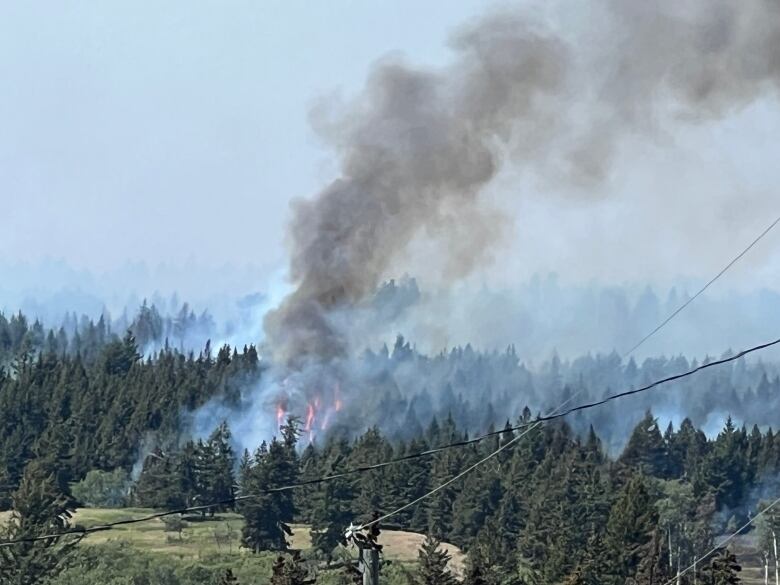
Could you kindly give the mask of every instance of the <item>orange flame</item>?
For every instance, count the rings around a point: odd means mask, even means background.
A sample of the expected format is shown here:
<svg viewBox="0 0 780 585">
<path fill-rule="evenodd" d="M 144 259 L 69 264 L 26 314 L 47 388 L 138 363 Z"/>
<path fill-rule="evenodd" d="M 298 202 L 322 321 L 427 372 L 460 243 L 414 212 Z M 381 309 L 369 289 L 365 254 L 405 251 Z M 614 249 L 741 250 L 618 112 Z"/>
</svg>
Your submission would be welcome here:
<svg viewBox="0 0 780 585">
<path fill-rule="evenodd" d="M 305 425 L 304 430 L 308 432 L 312 430 L 315 419 L 316 414 L 314 405 L 310 402 L 307 406 L 307 413 Z"/>
</svg>

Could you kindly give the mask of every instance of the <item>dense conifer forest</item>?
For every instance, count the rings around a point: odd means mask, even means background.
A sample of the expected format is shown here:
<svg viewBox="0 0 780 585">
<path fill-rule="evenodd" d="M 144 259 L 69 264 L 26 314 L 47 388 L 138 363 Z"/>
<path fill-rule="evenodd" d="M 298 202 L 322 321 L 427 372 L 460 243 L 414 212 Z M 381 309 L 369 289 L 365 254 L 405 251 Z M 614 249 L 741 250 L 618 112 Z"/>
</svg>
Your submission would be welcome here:
<svg viewBox="0 0 780 585">
<path fill-rule="evenodd" d="M 206 436 L 194 436 L 189 414 L 216 400 L 237 412 L 244 408 L 268 369 L 254 345 L 239 350 L 226 346 L 185 354 L 164 341 L 161 349 L 143 356 L 135 336 L 144 334 L 155 307 L 144 306 L 125 334 L 114 333 L 103 321 L 82 320 L 72 329 L 47 330 L 19 314 L 0 318 L 0 507 L 15 508 L 37 480 L 67 509 L 82 506 L 137 506 L 165 510 L 220 501 L 229 502 L 200 512 L 206 518 L 229 510 L 245 517 L 241 545 L 254 552 L 287 550 L 290 523 L 310 525 L 313 546 L 324 561 L 333 560 L 343 541 L 343 528 L 414 500 L 511 439 L 512 431 L 464 447 L 303 488 L 229 503 L 235 496 L 311 480 L 349 469 L 417 453 L 509 425 L 532 421 L 541 407 L 577 392 L 577 402 L 684 370 L 698 363 L 682 357 L 622 363 L 616 355 L 583 357 L 566 363 L 555 357 L 537 370 L 527 368 L 511 346 L 506 352 L 479 353 L 467 346 L 431 357 L 422 355 L 400 337 L 393 348 L 365 352 L 357 362 L 363 387 L 373 398 L 348 407 L 343 419 L 317 437 L 303 431 L 304 421 L 290 416 L 274 438 L 244 449 L 226 420 L 217 422 Z M 757 512 L 779 482 L 780 438 L 771 427 L 780 396 L 780 385 L 772 365 L 740 360 L 632 403 L 647 413 L 628 427 L 620 403 L 536 430 L 483 468 L 392 518 L 391 527 L 427 534 L 432 540 L 421 550 L 423 574 L 440 569 L 446 565 L 436 542 L 449 541 L 468 553 L 464 583 L 645 583 L 660 583 Z M 677 421 L 662 421 L 659 410 L 674 408 Z M 724 413 L 724 423 L 712 430 L 715 413 Z M 727 414 L 756 423 L 745 427 Z M 779 526 L 773 515 L 763 531 Z M 767 556 L 774 554 L 764 537 Z"/>
</svg>

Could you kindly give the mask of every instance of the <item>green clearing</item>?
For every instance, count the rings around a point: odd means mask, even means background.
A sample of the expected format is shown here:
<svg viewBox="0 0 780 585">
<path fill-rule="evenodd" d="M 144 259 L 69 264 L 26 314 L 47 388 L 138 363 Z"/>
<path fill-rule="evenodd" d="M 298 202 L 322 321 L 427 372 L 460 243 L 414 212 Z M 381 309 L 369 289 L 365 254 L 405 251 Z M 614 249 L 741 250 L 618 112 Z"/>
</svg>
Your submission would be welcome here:
<svg viewBox="0 0 780 585">
<path fill-rule="evenodd" d="M 110 555 L 121 554 L 122 550 L 139 553 L 139 558 L 159 558 L 183 567 L 196 566 L 215 568 L 230 567 L 238 570 L 238 574 L 251 575 L 267 572 L 273 557 L 271 553 L 252 555 L 239 547 L 243 522 L 240 515 L 232 513 L 218 513 L 214 518 L 186 517 L 181 534 L 166 531 L 164 521 L 157 519 L 117 527 L 111 531 L 92 533 L 83 542 L 96 552 L 103 551 Z M 384 557 L 402 566 L 416 561 L 418 548 L 425 537 L 415 533 L 389 530 L 382 533 L 380 540 L 384 547 Z M 83 508 L 76 513 L 75 522 L 87 527 L 149 515 L 154 510 L 142 508 L 102 509 Z M 733 545 L 744 566 L 742 578 L 745 585 L 763 583 L 760 559 L 753 548 L 750 537 L 739 537 Z M 305 525 L 293 525 L 292 547 L 306 551 L 310 546 L 309 528 Z M 458 573 L 463 567 L 463 554 L 453 545 L 444 545 L 453 558 L 452 567 Z M 0 525 L 8 518 L 9 512 L 0 512 Z M 396 569 L 402 573 L 402 567 Z"/>
<path fill-rule="evenodd" d="M 213 555 L 244 555 L 248 553 L 240 548 L 241 530 L 244 522 L 240 515 L 232 513 L 219 513 L 213 518 L 201 518 L 197 516 L 187 516 L 181 534 L 165 531 L 165 525 L 161 518 L 117 527 L 111 531 L 91 533 L 83 542 L 94 545 L 123 541 L 144 552 L 163 553 L 181 558 L 200 558 Z M 418 548 L 424 539 L 423 535 L 409 532 L 388 530 L 381 533 L 380 541 L 384 546 L 385 559 L 407 563 L 416 560 Z M 77 511 L 74 521 L 86 527 L 90 527 L 132 518 L 138 518 L 154 513 L 151 509 L 135 508 L 116 509 L 84 508 Z M 305 525 L 292 525 L 293 533 L 291 544 L 294 549 L 307 550 L 311 545 L 309 527 Z M 453 558 L 453 568 L 459 570 L 463 563 L 463 553 L 452 545 L 444 545 Z"/>
<path fill-rule="evenodd" d="M 118 526 L 110 531 L 90 533 L 82 542 L 84 560 L 54 581 L 55 585 L 90 584 L 104 578 L 106 583 L 125 583 L 121 579 L 130 575 L 152 579 L 149 583 L 212 583 L 214 575 L 223 573 L 225 568 L 231 568 L 245 583 L 266 583 L 275 554 L 269 553 L 251 554 L 240 547 L 242 516 L 232 513 L 219 513 L 213 518 L 186 515 L 181 533 L 166 531 L 166 524 L 160 518 L 127 525 Z M 417 559 L 417 551 L 425 536 L 415 533 L 389 530 L 381 532 L 380 541 L 384 546 L 383 557 L 392 564 L 383 569 L 387 582 L 391 584 L 406 583 L 405 573 Z M 82 508 L 75 513 L 74 522 L 85 527 L 93 527 L 112 522 L 143 517 L 152 514 L 154 510 L 142 508 L 109 509 L 95 508 Z M 291 525 L 294 533 L 291 542 L 292 548 L 302 550 L 305 558 L 317 564 L 310 540 L 309 527 L 305 525 Z M 444 545 L 453 557 L 452 568 L 457 574 L 463 569 L 463 553 L 452 545 Z M 327 585 L 338 582 L 337 573 L 327 570 L 318 577 L 318 584 Z M 8 517 L 8 513 L 0 513 L 0 523 Z"/>
</svg>

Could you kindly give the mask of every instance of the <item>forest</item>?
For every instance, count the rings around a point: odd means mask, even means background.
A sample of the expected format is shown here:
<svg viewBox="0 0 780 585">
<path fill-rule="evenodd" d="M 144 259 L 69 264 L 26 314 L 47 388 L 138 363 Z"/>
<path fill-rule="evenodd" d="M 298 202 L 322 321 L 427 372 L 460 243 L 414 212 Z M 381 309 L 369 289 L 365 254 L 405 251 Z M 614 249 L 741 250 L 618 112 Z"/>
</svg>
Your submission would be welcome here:
<svg viewBox="0 0 780 585">
<path fill-rule="evenodd" d="M 421 354 L 401 337 L 392 348 L 362 353 L 342 391 L 348 403 L 355 383 L 372 398 L 347 404 L 328 432 L 313 436 L 296 412 L 284 420 L 275 436 L 251 447 L 231 429 L 232 419 L 217 421 L 206 435 L 195 436 L 190 414 L 217 400 L 227 413 L 256 412 L 252 391 L 270 372 L 255 346 L 183 353 L 170 343 L 144 357 L 134 335 L 143 333 L 156 309 L 145 305 L 121 337 L 103 321 L 82 320 L 72 329 L 47 330 L 20 314 L 0 318 L 0 505 L 16 518 L 4 530 L 3 540 L 40 534 L 69 525 L 67 511 L 86 506 L 170 510 L 213 502 L 226 502 L 201 511 L 204 520 L 230 512 L 243 516 L 241 546 L 259 555 L 289 551 L 289 524 L 308 525 L 317 562 L 328 564 L 340 558 L 344 527 L 411 502 L 518 435 L 519 431 L 494 434 L 482 441 L 419 458 L 415 454 L 509 426 L 532 422 L 541 408 L 575 393 L 577 402 L 683 371 L 700 362 L 683 358 L 623 362 L 615 355 L 589 355 L 567 362 L 554 357 L 534 371 L 522 363 L 514 348 L 482 354 L 468 346 L 430 357 Z M 780 382 L 773 364 L 739 359 L 662 390 L 540 427 L 479 471 L 394 516 L 387 526 L 429 535 L 418 567 L 403 578 L 422 583 L 563 583 L 651 584 L 664 582 L 766 506 L 780 472 L 780 436 L 770 427 L 780 399 Z M 299 583 L 313 577 L 312 563 L 288 554 L 276 567 L 263 565 L 273 583 Z M 31 546 L 0 548 L 5 567 L 29 567 L 48 552 L 66 550 L 67 543 L 51 542 L 52 547 Z M 63 584 L 99 561 L 81 546 L 60 555 L 78 559 L 78 569 L 55 563 L 50 578 Z M 770 513 L 752 534 L 766 555 L 767 566 L 775 561 L 770 537 L 780 526 L 780 518 Z M 697 570 L 700 583 L 737 563 L 726 549 Z M 463 574 L 449 573 L 439 542 L 453 543 L 467 554 Z M 399 463 L 317 484 L 316 478 L 393 459 Z M 305 487 L 236 501 L 236 497 L 298 482 Z M 57 521 L 28 518 L 55 510 Z M 255 578 L 237 566 L 232 578 Z M 226 568 L 210 575 L 215 583 L 227 576 Z M 627 405 L 639 414 L 635 421 L 623 415 Z M 717 428 L 712 428 L 717 412 L 725 415 Z M 687 573 L 680 583 L 694 583 Z"/>
</svg>

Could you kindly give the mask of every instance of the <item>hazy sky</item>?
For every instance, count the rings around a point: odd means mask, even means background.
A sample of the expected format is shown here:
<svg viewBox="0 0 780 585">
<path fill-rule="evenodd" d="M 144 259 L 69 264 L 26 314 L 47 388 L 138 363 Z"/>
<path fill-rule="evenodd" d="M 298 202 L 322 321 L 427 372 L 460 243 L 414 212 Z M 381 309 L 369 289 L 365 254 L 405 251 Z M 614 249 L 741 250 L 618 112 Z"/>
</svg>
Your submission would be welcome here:
<svg viewBox="0 0 780 585">
<path fill-rule="evenodd" d="M 445 33 L 477 11 L 480 1 L 378 2 L 343 0 L 316 2 L 266 0 L 239 2 L 57 2 L 40 5 L 23 2 L 0 2 L 0 197 L 4 229 L 0 231 L 0 257 L 21 262 L 50 256 L 80 267 L 100 270 L 128 259 L 181 262 L 193 256 L 206 264 L 229 262 L 267 264 L 283 258 L 281 243 L 289 198 L 313 194 L 332 172 L 329 155 L 319 144 L 308 124 L 309 109 L 317 98 L 337 91 L 352 93 L 360 87 L 372 60 L 397 49 L 431 64 L 445 59 Z"/>
<path fill-rule="evenodd" d="M 283 265 L 285 253 L 282 243 L 290 198 L 315 194 L 337 171 L 333 158 L 309 126 L 309 111 L 319 98 L 341 92 L 347 97 L 359 90 L 372 62 L 390 52 L 402 52 L 411 62 L 434 65 L 447 62 L 446 38 L 452 29 L 477 15 L 486 4 L 479 0 L 266 2 L 104 2 L 0 3 L 0 212 L 0 262 L 26 263 L 54 257 L 76 267 L 99 272 L 132 260 L 179 265 L 253 264 L 264 270 Z M 514 197 L 519 190 L 545 191 L 543 186 L 514 182 L 511 173 L 499 180 L 489 194 L 518 219 L 495 272 L 506 280 L 548 267 L 577 278 L 634 279 L 709 274 L 752 238 L 780 209 L 775 188 L 780 182 L 776 141 L 780 128 L 777 102 L 767 99 L 717 125 L 700 126 L 682 135 L 661 136 L 652 144 L 627 145 L 612 180 L 597 194 L 546 193 L 541 197 Z M 779 235 L 750 259 L 751 283 L 776 287 Z"/>
</svg>

